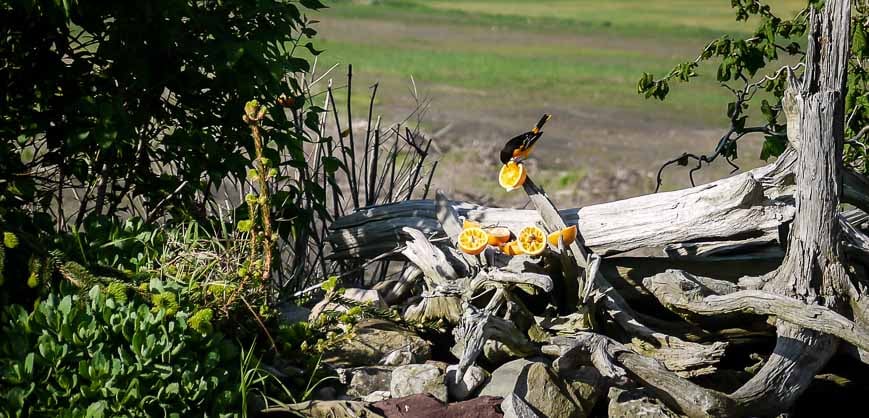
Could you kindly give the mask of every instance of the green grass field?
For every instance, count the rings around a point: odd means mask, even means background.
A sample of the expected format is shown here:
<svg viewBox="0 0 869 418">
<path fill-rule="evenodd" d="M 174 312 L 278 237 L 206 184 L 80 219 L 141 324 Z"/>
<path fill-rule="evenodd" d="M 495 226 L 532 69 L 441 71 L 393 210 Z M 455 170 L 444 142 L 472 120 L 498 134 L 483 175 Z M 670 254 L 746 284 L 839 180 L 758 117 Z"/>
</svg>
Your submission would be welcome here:
<svg viewBox="0 0 869 418">
<path fill-rule="evenodd" d="M 571 1 L 470 0 L 442 1 L 401 0 L 360 2 L 338 1 L 322 13 L 321 36 L 317 46 L 327 51 L 320 59 L 321 70 L 335 63 L 353 63 L 357 73 L 367 82 L 379 81 L 391 89 L 381 89 L 385 100 L 404 95 L 411 76 L 432 95 L 465 95 L 461 102 L 477 107 L 493 102 L 552 101 L 573 105 L 660 112 L 681 120 L 708 122 L 718 121 L 727 96 L 714 80 L 715 64 L 707 65 L 692 87 L 676 85 L 670 100 L 662 105 L 636 95 L 636 82 L 643 71 L 661 75 L 680 62 L 694 57 L 708 40 L 725 33 L 747 37 L 755 22 L 736 24 L 728 0 L 645 0 Z M 770 3 L 782 15 L 791 15 L 803 1 L 779 0 Z"/>
</svg>

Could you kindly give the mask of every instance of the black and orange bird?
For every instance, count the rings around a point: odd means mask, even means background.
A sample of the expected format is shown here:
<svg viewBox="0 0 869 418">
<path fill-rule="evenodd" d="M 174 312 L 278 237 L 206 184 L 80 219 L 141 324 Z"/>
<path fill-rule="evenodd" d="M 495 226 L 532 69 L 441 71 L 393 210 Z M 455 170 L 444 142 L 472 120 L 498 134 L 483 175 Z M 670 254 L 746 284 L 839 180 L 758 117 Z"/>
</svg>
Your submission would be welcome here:
<svg viewBox="0 0 869 418">
<path fill-rule="evenodd" d="M 532 130 L 519 135 L 509 140 L 504 146 L 500 152 L 500 159 L 503 164 L 507 164 L 511 160 L 521 160 L 527 158 L 536 142 L 542 135 L 542 126 L 551 118 L 551 114 L 544 114 L 537 124 Z"/>
</svg>

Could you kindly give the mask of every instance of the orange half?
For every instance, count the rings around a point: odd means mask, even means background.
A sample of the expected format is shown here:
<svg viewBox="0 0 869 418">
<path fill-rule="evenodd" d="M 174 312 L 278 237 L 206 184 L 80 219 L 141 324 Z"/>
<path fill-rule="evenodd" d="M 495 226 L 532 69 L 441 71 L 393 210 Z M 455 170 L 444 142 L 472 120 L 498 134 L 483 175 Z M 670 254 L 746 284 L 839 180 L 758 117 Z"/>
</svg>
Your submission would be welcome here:
<svg viewBox="0 0 869 418">
<path fill-rule="evenodd" d="M 510 238 L 511 233 L 509 229 L 505 227 L 493 227 L 489 228 L 486 228 L 485 231 L 488 235 L 488 244 L 494 246 L 499 246 L 508 242 Z"/>
<path fill-rule="evenodd" d="M 460 250 L 467 254 L 473 255 L 477 255 L 483 252 L 488 245 L 488 235 L 481 228 L 473 227 L 462 230 L 458 238 L 458 243 Z"/>
<path fill-rule="evenodd" d="M 500 169 L 499 176 L 499 185 L 509 192 L 522 186 L 526 180 L 527 172 L 524 165 L 511 160 Z"/>
<path fill-rule="evenodd" d="M 559 231 L 554 232 L 548 235 L 548 242 L 554 247 L 558 246 L 559 237 L 562 237 L 564 246 L 568 246 L 575 241 L 577 234 L 577 227 L 574 225 L 563 229 Z"/>
<path fill-rule="evenodd" d="M 522 252 L 532 256 L 541 254 L 544 250 L 546 248 L 547 236 L 543 230 L 535 226 L 527 226 L 520 231 L 517 241 L 518 243 L 518 247 Z"/>
</svg>

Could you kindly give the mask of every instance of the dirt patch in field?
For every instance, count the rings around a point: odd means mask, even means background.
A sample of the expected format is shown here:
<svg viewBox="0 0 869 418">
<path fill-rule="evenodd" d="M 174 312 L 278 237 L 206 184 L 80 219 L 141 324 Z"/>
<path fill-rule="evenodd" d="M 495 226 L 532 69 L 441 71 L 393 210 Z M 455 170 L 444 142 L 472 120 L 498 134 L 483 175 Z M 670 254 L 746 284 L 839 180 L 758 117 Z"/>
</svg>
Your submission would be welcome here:
<svg viewBox="0 0 869 418">
<path fill-rule="evenodd" d="M 436 140 L 434 150 L 440 162 L 432 187 L 441 188 L 457 198 L 495 205 L 522 206 L 528 201 L 522 192 L 506 193 L 497 186 L 498 151 L 506 140 L 529 129 L 544 112 L 555 115 L 544 128 L 545 133 L 528 162 L 530 173 L 562 207 L 575 207 L 636 196 L 654 191 L 657 171 L 663 162 L 684 152 L 701 153 L 712 152 L 724 128 L 692 126 L 662 118 L 616 110 L 575 108 L 568 105 L 538 105 L 519 108 L 507 107 L 479 108 L 475 106 L 462 106 L 465 95 L 442 92 L 431 104 L 423 119 L 430 125 L 429 132 L 437 132 L 446 129 Z M 757 159 L 762 138 L 745 137 L 740 153 L 744 158 L 738 161 L 742 169 L 750 169 L 765 163 Z M 690 186 L 687 167 L 674 166 L 665 171 L 662 190 L 672 190 Z M 700 184 L 727 176 L 733 168 L 723 161 L 718 161 L 695 174 L 695 183 Z M 410 112 L 409 108 L 399 107 L 384 111 L 399 114 Z"/>
</svg>

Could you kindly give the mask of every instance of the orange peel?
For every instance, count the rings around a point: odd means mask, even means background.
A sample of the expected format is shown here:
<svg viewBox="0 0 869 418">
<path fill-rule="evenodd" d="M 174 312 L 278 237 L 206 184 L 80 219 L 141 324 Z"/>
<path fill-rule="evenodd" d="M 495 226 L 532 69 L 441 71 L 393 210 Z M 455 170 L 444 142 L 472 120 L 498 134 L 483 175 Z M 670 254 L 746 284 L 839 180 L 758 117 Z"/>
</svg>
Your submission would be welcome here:
<svg viewBox="0 0 869 418">
<path fill-rule="evenodd" d="M 519 249 L 518 245 L 518 241 L 513 240 L 501 246 L 500 248 L 503 253 L 509 256 L 514 256 L 523 254 L 521 250 Z"/>
<path fill-rule="evenodd" d="M 471 220 L 467 219 L 463 219 L 463 229 L 476 228 L 481 228 L 481 224 L 478 222 Z"/>
<path fill-rule="evenodd" d="M 563 245 L 566 247 L 575 241 L 577 236 L 577 227 L 574 225 L 567 227 L 549 234 L 546 240 L 554 247 L 558 246 L 559 237 L 561 237 L 563 241 Z"/>
</svg>

